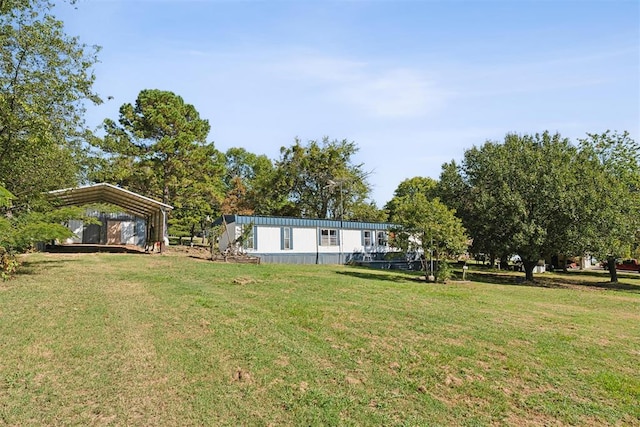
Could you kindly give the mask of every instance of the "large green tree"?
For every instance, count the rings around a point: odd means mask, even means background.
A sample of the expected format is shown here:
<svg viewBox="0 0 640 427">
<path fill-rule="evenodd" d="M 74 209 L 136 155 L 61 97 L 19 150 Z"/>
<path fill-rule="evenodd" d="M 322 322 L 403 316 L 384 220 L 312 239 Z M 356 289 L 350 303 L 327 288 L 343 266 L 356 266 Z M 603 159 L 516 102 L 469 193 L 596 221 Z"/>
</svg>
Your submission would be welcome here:
<svg viewBox="0 0 640 427">
<path fill-rule="evenodd" d="M 203 232 L 208 229 L 213 218 L 220 213 L 220 207 L 224 196 L 223 186 L 220 179 L 224 172 L 223 155 L 211 145 L 206 145 L 200 147 L 191 154 L 187 162 L 187 168 L 192 171 L 180 180 L 175 190 L 175 195 L 172 202 L 175 209 L 169 221 L 170 230 L 174 235 L 190 237 L 192 243 L 197 232 Z"/>
<path fill-rule="evenodd" d="M 0 174 L 6 188 L 16 196 L 14 211 L 34 204 L 36 199 L 44 191 L 76 184 L 80 171 L 81 142 L 87 131 L 84 125 L 83 116 L 85 102 L 101 102 L 91 89 L 94 79 L 92 68 L 96 61 L 97 48 L 84 45 L 76 38 L 65 35 L 63 23 L 51 14 L 52 4 L 41 0 L 4 0 L 0 5 Z"/>
<path fill-rule="evenodd" d="M 600 134 L 587 134 L 587 138 L 580 140 L 581 153 L 589 167 L 585 169 L 585 184 L 597 192 L 597 200 L 591 215 L 590 227 L 583 231 L 590 239 L 587 249 L 599 258 L 606 259 L 612 283 L 617 281 L 616 259 L 630 256 L 639 245 L 640 233 L 640 144 L 634 141 L 626 131 L 622 133 L 606 131 Z"/>
<path fill-rule="evenodd" d="M 288 205 L 287 194 L 277 191 L 276 180 L 276 170 L 272 161 L 265 155 L 257 155 L 239 147 L 234 147 L 227 150 L 225 154 L 226 164 L 225 178 L 226 194 L 222 210 L 227 214 L 259 214 L 266 215 L 277 214 L 283 207 Z"/>
<path fill-rule="evenodd" d="M 453 161 L 443 165 L 441 174 L 435 190 L 440 199 L 449 207 L 455 210 L 458 217 L 462 219 L 464 225 L 473 237 L 470 250 L 477 255 L 488 256 L 491 261 L 499 257 L 503 259 L 508 258 L 512 250 L 506 235 L 507 229 L 486 218 L 495 214 L 498 210 L 491 212 L 491 208 L 478 202 L 474 196 L 478 196 L 478 192 L 466 178 L 461 165 Z M 487 150 L 491 150 L 491 147 L 483 147 Z"/>
<path fill-rule="evenodd" d="M 207 139 L 210 128 L 208 121 L 201 118 L 194 106 L 185 102 L 182 98 L 172 92 L 159 90 L 141 90 L 134 105 L 129 103 L 122 105 L 118 122 L 106 118 L 104 124 L 105 134 L 103 138 L 93 138 L 93 144 L 98 150 L 94 155 L 94 166 L 90 176 L 92 180 L 110 182 L 163 201 L 176 207 L 171 224 L 175 230 L 188 231 L 193 235 L 198 225 L 206 223 L 206 218 L 216 214 L 224 193 L 222 179 L 224 171 L 224 158 Z"/>
<path fill-rule="evenodd" d="M 88 134 L 83 118 L 85 102 L 99 103 L 101 99 L 91 90 L 94 79 L 92 67 L 96 62 L 97 47 L 89 47 L 65 33 L 63 23 L 52 15 L 53 3 L 43 0 L 0 0 L 0 186 L 0 250 L 2 257 L 2 277 L 10 274 L 17 265 L 12 253 L 31 247 L 35 242 L 70 237 L 72 232 L 63 225 L 63 221 L 84 216 L 83 208 L 52 209 L 43 194 L 48 190 L 77 185 L 80 176 L 83 153 L 81 144 Z"/>
<path fill-rule="evenodd" d="M 486 142 L 482 147 L 474 147 L 466 151 L 461 165 L 449 164 L 443 170 L 441 193 L 445 202 L 454 208 L 461 208 L 463 219 L 476 247 L 498 255 L 518 254 L 522 259 L 527 280 L 533 280 L 533 270 L 539 260 L 548 254 L 582 253 L 587 244 L 588 237 L 580 231 L 588 221 L 593 204 L 593 191 L 583 182 L 584 172 L 584 160 L 577 149 L 558 134 L 545 133 L 533 135 L 508 134 L 503 142 Z"/>
<path fill-rule="evenodd" d="M 345 140 L 330 140 L 326 137 L 320 142 L 313 140 L 304 145 L 297 139 L 291 147 L 282 147 L 280 159 L 276 163 L 276 173 L 273 186 L 280 194 L 286 194 L 290 203 L 287 214 L 306 217 L 344 219 L 352 219 L 354 215 L 354 208 L 366 202 L 370 192 L 370 185 L 368 181 L 368 173 L 364 170 L 363 165 L 354 163 L 353 158 L 358 151 L 356 143 Z"/>
</svg>

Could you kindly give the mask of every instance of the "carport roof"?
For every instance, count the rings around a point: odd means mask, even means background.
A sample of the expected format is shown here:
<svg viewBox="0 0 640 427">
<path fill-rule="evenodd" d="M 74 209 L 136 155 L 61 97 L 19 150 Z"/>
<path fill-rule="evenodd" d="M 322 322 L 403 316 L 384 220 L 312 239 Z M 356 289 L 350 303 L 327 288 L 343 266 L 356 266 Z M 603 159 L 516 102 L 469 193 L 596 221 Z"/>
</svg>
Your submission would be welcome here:
<svg viewBox="0 0 640 427">
<path fill-rule="evenodd" d="M 106 183 L 99 183 L 97 184 L 74 188 L 70 188 L 52 191 L 48 193 L 50 198 L 58 201 L 65 206 L 74 205 L 78 206 L 86 204 L 97 203 L 103 202 L 119 206 L 127 212 L 140 217 L 147 217 L 159 211 L 164 211 L 173 210 L 172 206 L 157 201 L 125 189 Z"/>
</svg>

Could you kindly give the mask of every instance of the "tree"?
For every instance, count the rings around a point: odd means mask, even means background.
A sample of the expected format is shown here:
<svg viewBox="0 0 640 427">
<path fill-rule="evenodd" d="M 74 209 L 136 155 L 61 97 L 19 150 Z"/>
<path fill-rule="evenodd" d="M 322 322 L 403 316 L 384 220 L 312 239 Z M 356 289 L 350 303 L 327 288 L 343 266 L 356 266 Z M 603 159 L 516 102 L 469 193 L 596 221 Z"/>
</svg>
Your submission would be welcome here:
<svg viewBox="0 0 640 427">
<path fill-rule="evenodd" d="M 35 243 L 58 239 L 62 240 L 73 236 L 73 232 L 63 224 L 72 219 L 82 219 L 88 224 L 98 222 L 95 218 L 86 217 L 86 209 L 81 207 L 70 207 L 53 209 L 43 212 L 34 210 L 20 213 L 20 216 L 9 213 L 12 206 L 12 202 L 15 198 L 11 193 L 0 185 L 0 278 L 6 280 L 17 270 L 19 263 L 16 258 L 16 253 L 33 247 Z"/>
<path fill-rule="evenodd" d="M 52 3 L 39 0 L 6 0 L 0 3 L 0 175 L 4 180 L 5 187 L 16 195 L 14 211 L 31 206 L 34 200 L 45 191 L 76 184 L 80 170 L 81 142 L 87 131 L 83 122 L 84 103 L 88 101 L 97 103 L 101 100 L 91 91 L 94 78 L 92 68 L 96 61 L 97 47 L 87 47 L 76 38 L 67 36 L 62 22 L 55 19 L 51 13 Z"/>
<path fill-rule="evenodd" d="M 9 207 L 11 204 L 11 200 L 15 198 L 12 193 L 7 190 L 4 186 L 0 185 L 0 208 L 2 208 Z"/>
<path fill-rule="evenodd" d="M 408 194 L 395 199 L 393 216 L 389 219 L 393 222 L 399 224 L 400 228 L 393 231 L 394 235 L 391 243 L 405 251 L 414 252 L 422 252 L 425 256 L 429 254 L 439 260 L 443 260 L 463 253 L 468 245 L 468 237 L 460 219 L 455 216 L 455 212 L 442 203 L 438 198 L 430 199 L 421 191 L 414 194 Z M 427 263 L 423 261 L 423 270 L 427 272 Z"/>
<path fill-rule="evenodd" d="M 2 257 L 2 277 L 6 277 L 18 266 L 13 253 L 28 248 L 38 241 L 69 237 L 72 233 L 60 223 L 61 219 L 79 218 L 84 214 L 78 209 L 52 209 L 43 196 L 45 191 L 76 185 L 81 171 L 82 148 L 80 143 L 88 134 L 83 118 L 85 102 L 102 102 L 92 90 L 94 79 L 92 67 L 96 63 L 97 47 L 87 47 L 76 38 L 65 35 L 63 23 L 51 15 L 52 3 L 44 0 L 0 0 L 0 175 L 3 181 L 0 190 L 0 250 Z"/>
<path fill-rule="evenodd" d="M 588 239 L 581 231 L 584 223 L 588 223 L 593 198 L 589 188 L 581 181 L 584 175 L 578 150 L 558 134 L 552 135 L 546 132 L 535 136 L 510 134 L 505 137 L 504 143 L 488 142 L 479 148 L 475 147 L 466 151 L 461 165 L 455 169 L 453 165 L 445 166 L 443 173 L 447 173 L 443 194 L 447 194 L 447 200 L 465 198 L 464 224 L 470 232 L 475 248 L 482 248 L 499 255 L 518 254 L 522 259 L 527 280 L 533 280 L 533 269 L 544 255 L 562 253 L 581 253 Z"/>
<path fill-rule="evenodd" d="M 214 147 L 212 143 L 206 141 L 210 128 L 208 121 L 201 118 L 193 105 L 185 103 L 181 97 L 171 92 L 158 90 L 142 90 L 134 105 L 127 103 L 122 106 L 118 123 L 108 119 L 104 121 L 105 137 L 93 139 L 93 144 L 99 151 L 94 153 L 95 161 L 90 177 L 96 181 L 110 182 L 176 206 L 171 224 L 176 229 L 189 230 L 192 237 L 197 226 L 204 223 L 207 216 L 213 215 L 223 199 L 224 190 L 222 180 L 224 169 L 224 158 Z"/>
<path fill-rule="evenodd" d="M 188 159 L 186 168 L 193 171 L 183 178 L 176 189 L 173 204 L 175 211 L 169 221 L 170 229 L 174 235 L 189 236 L 192 244 L 197 231 L 204 233 L 209 227 L 211 220 L 220 213 L 220 208 L 224 195 L 223 185 L 220 179 L 224 170 L 223 155 L 211 145 L 204 145 L 195 150 Z"/>
<path fill-rule="evenodd" d="M 378 208 L 375 202 L 371 201 L 363 201 L 355 203 L 351 208 L 351 211 L 349 215 L 349 220 L 357 221 L 370 222 L 383 222 L 387 221 L 389 216 L 385 210 Z"/>
<path fill-rule="evenodd" d="M 470 250 L 477 255 L 488 256 L 492 263 L 498 256 L 502 259 L 508 258 L 510 251 L 505 238 L 501 238 L 500 231 L 504 228 L 492 221 L 488 221 L 485 216 L 479 214 L 480 207 L 475 205 L 474 195 L 478 193 L 472 189 L 471 184 L 463 179 L 463 168 L 454 161 L 443 165 L 441 175 L 436 187 L 435 192 L 448 207 L 455 210 L 457 215 L 462 221 L 466 229 L 470 231 L 473 238 Z M 488 212 L 487 215 L 495 215 L 495 212 Z"/>
<path fill-rule="evenodd" d="M 587 234 L 590 239 L 588 250 L 599 258 L 606 259 L 611 281 L 617 282 L 616 259 L 629 256 L 639 246 L 640 232 L 640 145 L 630 138 L 629 134 L 606 131 L 601 134 L 588 134 L 587 138 L 579 140 L 582 153 L 589 166 L 585 171 L 590 186 L 598 194 L 596 206 L 591 215 L 590 227 Z"/>
<path fill-rule="evenodd" d="M 394 216 L 396 212 L 398 203 L 404 198 L 408 197 L 412 197 L 418 194 L 423 194 L 429 200 L 434 198 L 436 194 L 435 190 L 437 185 L 437 181 L 431 178 L 425 177 L 415 177 L 404 180 L 400 183 L 394 192 L 392 199 L 384 206 L 390 218 Z"/>
<path fill-rule="evenodd" d="M 254 208 L 248 201 L 247 194 L 247 190 L 242 180 L 239 176 L 235 176 L 231 181 L 230 186 L 222 203 L 221 210 L 221 214 L 228 214 L 251 215 L 254 213 Z"/>
<path fill-rule="evenodd" d="M 226 187 L 226 197 L 223 203 L 223 212 L 227 213 L 272 215 L 281 211 L 288 204 L 287 193 L 277 192 L 276 172 L 273 163 L 267 156 L 250 153 L 243 148 L 229 148 L 225 154 L 226 162 L 226 171 L 224 180 Z"/>
<path fill-rule="evenodd" d="M 182 98 L 172 92 L 146 89 L 140 92 L 134 105 L 128 103 L 121 106 L 118 124 L 110 119 L 104 120 L 105 138 L 93 140 L 98 148 L 109 155 L 111 170 L 107 171 L 128 188 L 160 199 L 165 203 L 172 202 L 179 180 L 192 172 L 187 166 L 189 158 L 201 147 L 207 145 L 206 140 L 210 127 L 208 121 L 200 118 L 198 113 L 193 106 L 184 102 Z"/>
<path fill-rule="evenodd" d="M 273 181 L 273 186 L 279 192 L 287 195 L 293 209 L 289 213 L 297 216 L 319 218 L 349 219 L 353 217 L 353 207 L 366 200 L 370 192 L 370 186 L 362 164 L 354 164 L 351 159 L 358 151 L 356 144 L 345 140 L 329 140 L 326 136 L 321 143 L 312 140 L 305 146 L 297 139 L 291 147 L 281 147 L 281 157 L 276 163 L 276 171 Z"/>
<path fill-rule="evenodd" d="M 224 179 L 227 186 L 231 186 L 231 181 L 237 177 L 241 179 L 243 183 L 247 188 L 251 188 L 253 183 L 261 177 L 272 172 L 274 167 L 272 162 L 266 155 L 257 155 L 248 151 L 244 148 L 232 147 L 225 152 L 225 160 L 226 170 Z"/>
</svg>

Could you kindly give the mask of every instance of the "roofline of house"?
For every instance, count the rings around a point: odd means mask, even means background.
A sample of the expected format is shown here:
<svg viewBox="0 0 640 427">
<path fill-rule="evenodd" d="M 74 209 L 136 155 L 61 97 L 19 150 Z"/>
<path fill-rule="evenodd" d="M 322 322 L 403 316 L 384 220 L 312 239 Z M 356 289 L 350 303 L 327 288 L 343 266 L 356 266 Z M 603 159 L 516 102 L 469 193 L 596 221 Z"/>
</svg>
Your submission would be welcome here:
<svg viewBox="0 0 640 427">
<path fill-rule="evenodd" d="M 224 215 L 214 220 L 213 225 L 220 225 L 224 223 L 249 224 L 266 226 L 312 228 L 322 227 L 331 228 L 356 229 L 387 230 L 397 226 L 397 224 L 382 222 L 349 221 L 345 220 L 286 217 L 251 215 Z"/>
</svg>

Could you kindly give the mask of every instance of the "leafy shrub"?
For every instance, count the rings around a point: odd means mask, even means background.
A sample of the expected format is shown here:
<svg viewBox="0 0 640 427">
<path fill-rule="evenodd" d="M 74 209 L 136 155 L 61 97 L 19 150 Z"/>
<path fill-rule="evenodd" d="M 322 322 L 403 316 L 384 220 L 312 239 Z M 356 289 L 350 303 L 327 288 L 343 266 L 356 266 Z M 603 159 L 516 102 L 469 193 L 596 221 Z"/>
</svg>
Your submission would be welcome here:
<svg viewBox="0 0 640 427">
<path fill-rule="evenodd" d="M 451 267 L 448 262 L 447 262 L 443 260 L 438 262 L 437 280 L 440 282 L 445 283 L 453 277 L 453 271 Z"/>
<path fill-rule="evenodd" d="M 6 280 L 10 278 L 14 274 L 18 267 L 19 263 L 14 254 L 7 252 L 4 248 L 0 247 L 0 276 L 2 280 Z"/>
</svg>

